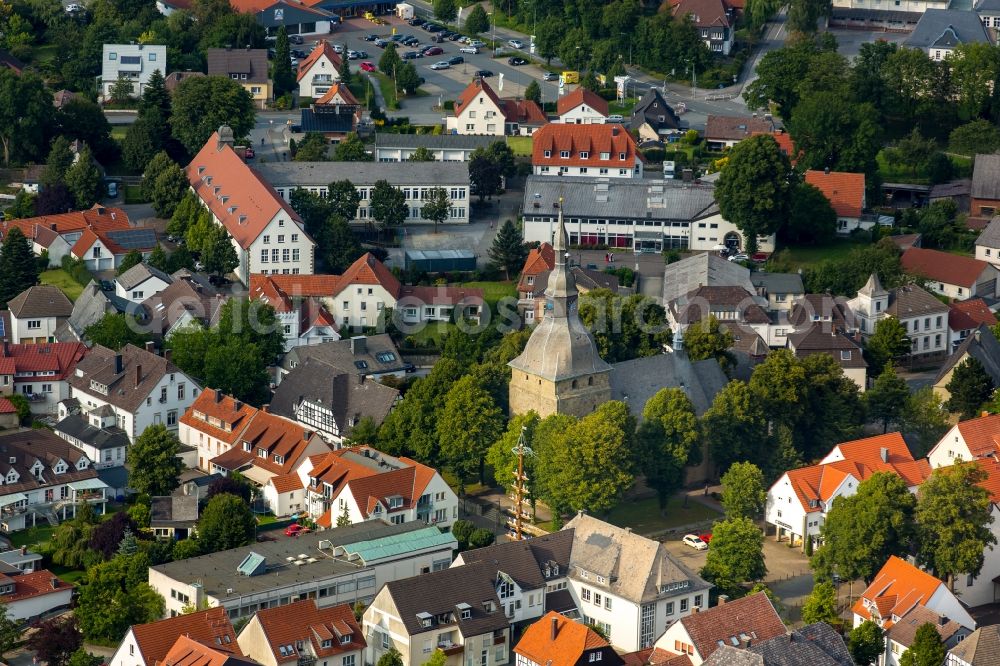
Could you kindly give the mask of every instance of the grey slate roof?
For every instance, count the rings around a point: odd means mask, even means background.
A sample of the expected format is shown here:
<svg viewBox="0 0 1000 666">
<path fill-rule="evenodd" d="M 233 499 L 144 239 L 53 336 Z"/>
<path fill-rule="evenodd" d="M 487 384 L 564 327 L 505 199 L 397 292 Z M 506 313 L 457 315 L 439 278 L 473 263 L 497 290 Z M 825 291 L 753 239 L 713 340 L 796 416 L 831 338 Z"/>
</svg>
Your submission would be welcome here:
<svg viewBox="0 0 1000 666">
<path fill-rule="evenodd" d="M 411 636 L 456 625 L 464 637 L 478 635 L 507 628 L 509 624 L 500 604 L 494 585 L 495 579 L 492 574 L 495 570 L 488 564 L 477 562 L 469 565 L 454 567 L 386 583 L 383 589 L 391 595 L 404 626 Z M 434 616 L 432 627 L 424 628 L 417 613 L 427 613 Z M 456 606 L 463 603 L 469 604 L 471 616 L 463 620 Z M 450 622 L 438 624 L 437 615 L 449 614 Z M 489 612 L 484 606 L 485 601 L 492 601 L 494 611 Z"/>
<path fill-rule="evenodd" d="M 1000 663 L 1000 625 L 988 625 L 977 629 L 965 639 L 949 651 L 949 663 L 951 655 L 973 666 L 993 666 Z"/>
<path fill-rule="evenodd" d="M 106 313 L 124 313 L 129 306 L 129 302 L 112 292 L 102 290 L 97 282 L 92 280 L 84 289 L 73 304 L 73 308 L 68 320 L 59 326 L 54 334 L 58 342 L 68 342 L 82 340 L 84 330 L 101 319 Z"/>
<path fill-rule="evenodd" d="M 78 414 L 70 414 L 54 426 L 54 430 L 58 433 L 63 433 L 94 447 L 99 450 L 127 447 L 129 443 L 128 437 L 124 430 L 116 426 L 108 428 L 100 428 L 90 424 L 85 416 Z"/>
<path fill-rule="evenodd" d="M 634 130 L 647 123 L 657 131 L 675 129 L 680 129 L 681 125 L 679 117 L 666 102 L 659 90 L 653 87 L 646 92 L 635 108 L 629 126 L 629 130 Z M 664 120 L 659 120 L 662 115 Z"/>
<path fill-rule="evenodd" d="M 975 10 L 983 12 L 1000 12 L 1000 0 L 977 0 L 974 5 Z"/>
<path fill-rule="evenodd" d="M 302 399 L 331 408 L 341 436 L 349 436 L 357 419 L 371 417 L 376 425 L 380 425 L 399 397 L 399 391 L 371 379 L 357 379 L 358 370 L 347 372 L 317 358 L 309 358 L 284 377 L 275 391 L 269 408 L 271 412 L 294 420 Z"/>
<path fill-rule="evenodd" d="M 168 284 L 173 283 L 173 278 L 169 275 L 162 271 L 145 263 L 139 263 L 134 266 L 121 275 L 116 278 L 116 282 L 124 289 L 128 290 L 132 289 L 151 277 L 155 277 Z"/>
<path fill-rule="evenodd" d="M 826 623 L 814 623 L 785 635 L 775 637 L 744 649 L 727 646 L 719 648 L 704 662 L 705 666 L 854 666 L 854 662 L 842 638 Z"/>
<path fill-rule="evenodd" d="M 526 179 L 523 212 L 525 216 L 553 215 L 559 211 L 556 206 L 563 198 L 562 209 L 565 217 L 600 217 L 612 219 L 643 219 L 672 220 L 689 222 L 719 213 L 714 197 L 714 185 L 703 183 L 694 184 L 671 180 L 635 179 L 614 178 L 610 179 L 549 176 L 532 176 Z M 599 191 L 598 185 L 606 186 L 606 192 Z"/>
<path fill-rule="evenodd" d="M 760 271 L 755 271 L 750 274 L 750 279 L 754 286 L 758 288 L 758 294 L 762 288 L 766 293 L 781 294 L 804 294 L 805 290 L 803 284 L 801 275 L 797 273 L 772 273 Z"/>
<path fill-rule="evenodd" d="M 169 496 L 156 496 L 151 498 L 151 516 L 150 523 L 151 527 L 190 527 L 196 524 L 199 518 L 199 510 L 198 497 L 194 495 L 173 495 Z"/>
<path fill-rule="evenodd" d="M 673 557 L 662 543 L 609 524 L 581 512 L 563 527 L 575 530 L 570 562 L 570 577 L 578 578 L 580 569 L 589 573 L 587 585 L 601 587 L 592 576 L 603 576 L 607 581 L 607 588 L 614 594 L 635 603 L 644 603 L 667 597 L 710 589 L 712 585 L 701 578 Z M 670 590 L 670 586 L 675 583 L 685 586 Z"/>
<path fill-rule="evenodd" d="M 103 401 L 133 413 L 146 399 L 166 373 L 179 373 L 183 371 L 162 357 L 128 343 L 118 352 L 99 345 L 95 346 L 77 365 L 76 372 L 67 379 L 77 396 L 96 395 Z M 90 386 L 91 379 L 108 387 L 107 395 L 102 395 Z M 122 373 L 116 373 L 115 360 L 119 354 L 122 358 Z M 135 380 L 137 367 L 141 367 L 142 374 L 137 387 Z M 195 384 L 187 388 L 191 390 L 198 388 Z"/>
<path fill-rule="evenodd" d="M 865 368 L 868 364 L 864 361 L 860 345 L 840 331 L 820 322 L 816 322 L 809 328 L 792 333 L 787 336 L 788 348 L 793 349 L 796 357 L 803 358 L 820 353 L 829 353 L 842 368 Z M 847 358 L 842 357 L 844 352 L 849 353 Z"/>
<path fill-rule="evenodd" d="M 325 187 L 334 181 L 348 179 L 356 186 L 370 186 L 379 180 L 386 180 L 395 186 L 412 185 L 434 186 L 469 185 L 468 165 L 463 162 L 436 162 L 430 167 L 423 163 L 413 162 L 280 162 L 258 164 L 253 167 L 267 183 L 276 188 L 300 186 Z"/>
<path fill-rule="evenodd" d="M 504 137 L 476 135 L 443 134 L 439 135 L 424 134 L 375 133 L 375 149 L 394 149 L 398 148 L 413 149 L 424 147 L 430 150 L 446 150 L 450 149 L 473 150 L 479 147 L 487 147 L 498 141 L 505 141 Z"/>
<path fill-rule="evenodd" d="M 683 388 L 694 406 L 697 415 L 701 415 L 710 407 L 715 396 L 729 381 L 715 359 L 691 362 L 685 353 L 672 353 L 634 359 L 617 363 L 612 366 L 611 382 L 612 400 L 626 400 L 634 414 L 640 414 L 647 401 L 662 388 Z"/>
<path fill-rule="evenodd" d="M 887 313 L 899 319 L 932 314 L 945 314 L 949 312 L 949 307 L 918 285 L 913 284 L 902 286 L 891 290 L 889 294 L 889 304 L 887 308 Z"/>
<path fill-rule="evenodd" d="M 907 612 L 886 631 L 886 637 L 905 647 L 911 646 L 914 642 L 917 629 L 925 624 L 932 624 L 937 630 L 943 642 L 948 643 L 958 632 L 968 632 L 958 622 L 931 610 L 921 604 L 917 604 Z"/>
<path fill-rule="evenodd" d="M 544 588 L 548 579 L 564 577 L 569 567 L 574 531 L 569 529 L 522 541 L 510 541 L 464 552 L 459 557 L 463 565 L 478 562 L 486 563 L 495 570 L 507 574 L 524 590 Z M 554 561 L 558 569 L 551 566 Z M 549 576 L 544 575 L 548 567 Z"/>
<path fill-rule="evenodd" d="M 980 199 L 1000 199 L 1000 154 L 980 154 L 975 156 L 971 196 Z"/>
<path fill-rule="evenodd" d="M 664 274 L 662 301 L 667 304 L 701 286 L 740 286 L 752 293 L 757 293 L 750 276 L 750 271 L 743 266 L 726 260 L 711 252 L 707 252 L 690 257 L 666 266 Z"/>
<path fill-rule="evenodd" d="M 284 371 L 289 371 L 313 357 L 345 372 L 356 373 L 362 371 L 370 375 L 375 375 L 404 371 L 405 365 L 395 345 L 388 334 L 380 334 L 361 338 L 352 338 L 314 345 L 295 347 L 284 356 L 281 367 Z M 383 362 L 378 359 L 379 355 L 392 353 L 393 360 Z"/>
<path fill-rule="evenodd" d="M 49 285 L 35 285 L 22 292 L 9 301 L 8 307 L 13 316 L 18 319 L 22 319 L 34 317 L 69 317 L 73 310 L 73 304 L 59 288 Z"/>
<path fill-rule="evenodd" d="M 935 384 L 941 381 L 953 367 L 968 356 L 972 356 L 981 363 L 996 385 L 1000 385 L 1000 343 L 992 332 L 989 326 L 981 325 L 967 337 L 948 358 L 935 379 Z"/>
<path fill-rule="evenodd" d="M 266 49 L 248 49 L 208 48 L 206 55 L 208 76 L 222 76 L 229 78 L 231 74 L 247 75 L 246 79 L 240 79 L 238 83 L 268 83 L 268 61 Z"/>
<path fill-rule="evenodd" d="M 1000 248 L 1000 216 L 996 216 L 991 220 L 987 226 L 981 233 L 975 242 L 975 245 L 991 248 Z"/>
<path fill-rule="evenodd" d="M 927 9 L 922 15 L 913 31 L 903 44 L 908 47 L 926 49 L 940 48 L 949 49 L 964 43 L 990 43 L 990 38 L 978 15 L 974 12 L 969 10 Z"/>
</svg>

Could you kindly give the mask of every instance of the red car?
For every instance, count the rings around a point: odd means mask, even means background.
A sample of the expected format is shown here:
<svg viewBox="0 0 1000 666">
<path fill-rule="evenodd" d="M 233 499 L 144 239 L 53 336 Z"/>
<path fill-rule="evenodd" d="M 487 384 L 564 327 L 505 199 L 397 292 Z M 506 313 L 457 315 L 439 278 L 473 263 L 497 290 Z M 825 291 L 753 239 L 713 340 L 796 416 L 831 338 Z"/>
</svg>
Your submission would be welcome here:
<svg viewBox="0 0 1000 666">
<path fill-rule="evenodd" d="M 376 67 L 371 61 L 365 61 L 360 64 L 360 69 L 367 72 L 372 72 L 376 71 Z"/>
<path fill-rule="evenodd" d="M 291 537 L 310 532 L 309 528 L 297 523 L 292 523 L 287 527 L 285 531 L 285 535 Z"/>
<path fill-rule="evenodd" d="M 442 48 L 434 46 L 428 49 L 423 53 L 428 56 L 439 55 L 444 52 Z"/>
<path fill-rule="evenodd" d="M 702 534 L 698 535 L 700 539 L 706 543 L 707 544 L 709 544 L 712 538 L 712 533 L 704 533 L 706 534 Z"/>
</svg>

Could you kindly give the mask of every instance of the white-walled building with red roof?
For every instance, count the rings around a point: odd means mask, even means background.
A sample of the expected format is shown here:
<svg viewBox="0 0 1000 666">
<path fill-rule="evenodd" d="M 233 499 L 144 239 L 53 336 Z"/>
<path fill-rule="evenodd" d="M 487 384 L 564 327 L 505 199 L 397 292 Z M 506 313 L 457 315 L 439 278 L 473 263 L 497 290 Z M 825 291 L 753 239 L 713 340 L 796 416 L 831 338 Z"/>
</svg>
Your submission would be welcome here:
<svg viewBox="0 0 1000 666">
<path fill-rule="evenodd" d="M 363 652 L 367 646 L 362 630 L 354 616 L 351 605 L 347 604 L 318 608 L 314 599 L 302 599 L 286 606 L 264 609 L 255 614 L 241 631 L 238 638 L 240 648 L 248 656 L 264 666 L 297 666 L 314 660 L 330 666 L 362 666 Z"/>
<path fill-rule="evenodd" d="M 532 146 L 532 166 L 534 175 L 548 175 L 623 178 L 642 178 L 644 159 L 632 135 L 620 124 L 588 124 L 584 125 L 553 123 L 544 126 L 535 133 Z"/>
<path fill-rule="evenodd" d="M 892 472 L 902 477 L 913 493 L 932 471 L 927 461 L 914 459 L 900 433 L 896 432 L 838 444 L 819 464 L 787 471 L 768 489 L 765 513 L 766 522 L 775 527 L 777 540 L 787 538 L 793 543 L 805 548 L 804 538 L 811 538 L 816 544 L 821 538 L 821 529 L 828 511 L 837 497 L 856 494 L 858 484 L 877 472 Z"/>
<path fill-rule="evenodd" d="M 186 174 L 193 191 L 210 211 L 215 222 L 224 226 L 231 238 L 240 260 L 235 272 L 241 282 L 248 285 L 250 274 L 312 274 L 314 270 L 314 242 L 305 231 L 302 221 L 287 202 L 234 152 L 232 131 L 224 125 L 210 138 L 186 168 Z"/>
<path fill-rule="evenodd" d="M 331 314 L 317 296 L 307 295 L 302 292 L 315 283 L 324 284 L 326 278 L 334 278 L 335 283 L 335 276 L 279 276 L 251 275 L 249 288 L 250 298 L 263 301 L 271 305 L 274 309 L 284 336 L 284 352 L 294 347 L 335 341 L 340 339 L 338 328 Z M 290 278 L 280 282 L 278 278 Z"/>
<path fill-rule="evenodd" d="M 315 99 L 323 97 L 340 78 L 340 70 L 342 66 L 342 57 L 335 52 L 332 45 L 327 40 L 321 40 L 307 57 L 298 64 L 297 78 L 299 89 L 299 97 L 305 97 Z"/>
<path fill-rule="evenodd" d="M 343 514 L 353 523 L 379 519 L 394 523 L 421 521 L 444 527 L 450 526 L 458 516 L 458 498 L 436 470 L 405 457 L 390 456 L 369 446 L 342 449 L 311 457 L 299 467 L 298 474 L 307 490 L 307 511 L 321 526 L 332 527 Z"/>
<path fill-rule="evenodd" d="M 557 113 L 559 122 L 566 124 L 601 124 L 605 123 L 609 114 L 609 105 L 607 101 L 595 93 L 581 86 L 574 91 L 560 97 L 557 101 Z"/>
<path fill-rule="evenodd" d="M 547 124 L 547 117 L 536 102 L 529 100 L 510 98 L 500 98 L 489 84 L 480 77 L 476 77 L 459 95 L 456 100 L 453 114 L 446 118 L 447 132 L 465 135 L 489 135 L 493 136 L 516 135 L 531 135 Z"/>
</svg>

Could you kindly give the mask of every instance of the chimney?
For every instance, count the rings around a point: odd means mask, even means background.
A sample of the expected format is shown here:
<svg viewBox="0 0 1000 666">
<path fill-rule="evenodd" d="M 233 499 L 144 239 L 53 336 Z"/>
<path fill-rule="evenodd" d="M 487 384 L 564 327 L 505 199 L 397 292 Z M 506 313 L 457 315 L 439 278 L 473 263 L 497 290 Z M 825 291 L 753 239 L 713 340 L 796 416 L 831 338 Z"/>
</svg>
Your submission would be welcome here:
<svg viewBox="0 0 1000 666">
<path fill-rule="evenodd" d="M 238 411 L 242 408 L 243 404 L 240 400 L 234 400 L 234 411 Z"/>
<path fill-rule="evenodd" d="M 618 136 L 619 131 L 617 125 L 613 125 L 612 127 L 612 131 L 611 132 L 612 136 Z"/>
<path fill-rule="evenodd" d="M 551 619 L 550 628 L 551 626 L 550 639 L 551 641 L 555 641 L 557 637 L 558 633 L 558 618 L 554 616 Z"/>
<path fill-rule="evenodd" d="M 135 387 L 137 388 L 141 382 L 142 376 L 142 368 L 141 364 L 137 364 L 135 370 Z"/>
<path fill-rule="evenodd" d="M 261 406 L 260 410 L 264 413 L 269 413 L 269 404 L 265 404 Z"/>
<path fill-rule="evenodd" d="M 696 614 L 700 612 L 700 606 L 692 605 L 691 608 L 691 612 L 692 614 Z"/>
<path fill-rule="evenodd" d="M 221 149 L 225 145 L 232 147 L 235 142 L 232 129 L 226 125 L 221 125 L 218 130 L 218 134 L 217 149 Z"/>
<path fill-rule="evenodd" d="M 21 546 L 20 551 L 21 555 L 23 556 L 27 554 L 27 547 L 25 546 Z"/>
<path fill-rule="evenodd" d="M 145 351 L 152 353 L 154 353 L 155 347 L 154 342 L 152 341 L 146 341 L 144 347 L 145 347 Z"/>
<path fill-rule="evenodd" d="M 221 390 L 216 389 L 214 393 L 214 398 L 216 403 L 221 403 L 223 398 L 223 394 L 222 394 Z"/>
<path fill-rule="evenodd" d="M 115 365 L 115 373 L 119 374 L 123 372 L 123 358 L 121 354 L 116 354 L 114 359 Z"/>
<path fill-rule="evenodd" d="M 980 342 L 981 340 L 981 332 L 978 328 L 974 333 L 975 338 L 976 342 Z"/>
<path fill-rule="evenodd" d="M 364 373 L 358 373 L 357 378 L 358 376 L 358 384 L 359 386 L 364 384 L 364 381 L 365 377 Z"/>
<path fill-rule="evenodd" d="M 829 175 L 830 174 L 830 170 L 829 166 L 828 166 L 824 168 L 824 173 L 825 175 Z"/>
<path fill-rule="evenodd" d="M 883 462 L 888 462 L 889 452 L 888 448 L 886 447 L 881 447 L 880 450 L 880 456 Z"/>
<path fill-rule="evenodd" d="M 942 615 L 939 615 L 938 620 L 939 625 L 943 626 L 947 624 L 948 622 L 948 618 Z"/>
<path fill-rule="evenodd" d="M 168 348 L 167 348 L 163 350 L 163 357 L 166 361 L 170 362 L 172 357 L 172 350 Z"/>
<path fill-rule="evenodd" d="M 353 355 L 357 355 L 365 353 L 367 351 L 366 340 L 365 336 L 360 336 L 356 337 L 351 337 L 351 351 Z"/>
<path fill-rule="evenodd" d="M 728 595 L 720 594 L 718 597 L 717 602 L 717 606 L 720 606 L 725 604 L 728 600 Z"/>
<path fill-rule="evenodd" d="M 50 223 L 50 229 L 54 231 L 56 231 L 57 227 L 58 226 L 54 223 Z"/>
</svg>

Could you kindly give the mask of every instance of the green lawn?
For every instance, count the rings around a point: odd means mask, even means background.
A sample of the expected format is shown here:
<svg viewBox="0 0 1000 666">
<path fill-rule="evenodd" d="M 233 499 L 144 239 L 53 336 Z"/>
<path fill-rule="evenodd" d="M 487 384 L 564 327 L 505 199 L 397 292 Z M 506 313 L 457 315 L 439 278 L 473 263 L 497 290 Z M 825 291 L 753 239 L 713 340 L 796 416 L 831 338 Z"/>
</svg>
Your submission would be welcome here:
<svg viewBox="0 0 1000 666">
<path fill-rule="evenodd" d="M 394 82 L 391 78 L 379 72 L 372 72 L 377 79 L 381 93 L 388 110 L 397 110 L 401 107 L 396 94 Z"/>
<path fill-rule="evenodd" d="M 84 287 L 76 281 L 65 271 L 60 268 L 41 272 L 40 279 L 41 284 L 57 286 L 71 300 L 75 301 L 82 292 Z"/>
<path fill-rule="evenodd" d="M 712 520 L 722 515 L 695 500 L 689 500 L 686 509 L 683 505 L 684 501 L 682 497 L 675 497 L 670 500 L 665 511 L 660 513 L 657 497 L 643 500 L 623 502 L 613 509 L 607 517 L 607 521 L 621 527 L 630 527 L 635 532 L 641 534 L 655 533 L 689 524 Z"/>
<path fill-rule="evenodd" d="M 126 204 L 135 204 L 148 203 L 148 201 L 142 194 L 140 185 L 126 185 L 124 188 L 124 196 Z"/>
<path fill-rule="evenodd" d="M 464 282 L 460 286 L 465 287 L 483 289 L 484 298 L 491 308 L 494 307 L 499 300 L 506 297 L 517 298 L 516 284 L 512 282 L 490 281 Z"/>
<path fill-rule="evenodd" d="M 615 101 L 609 102 L 609 113 L 613 115 L 617 114 L 627 118 L 632 115 L 632 112 L 638 100 L 634 98 L 628 98 L 622 103 Z"/>
<path fill-rule="evenodd" d="M 790 260 L 793 269 L 815 264 L 823 260 L 840 258 L 849 253 L 854 249 L 870 245 L 869 243 L 855 241 L 847 239 L 837 239 L 833 243 L 822 246 L 809 246 L 789 247 L 781 251 L 788 251 Z"/>
<path fill-rule="evenodd" d="M 123 141 L 127 135 L 128 126 L 118 125 L 113 125 L 111 129 L 111 137 L 118 141 Z"/>
<path fill-rule="evenodd" d="M 404 338 L 411 339 L 415 341 L 417 348 L 421 348 L 425 346 L 428 341 L 433 341 L 436 347 L 440 348 L 441 343 L 446 336 L 451 332 L 458 329 L 455 324 L 447 322 L 430 322 L 418 331 L 413 333 L 405 333 Z"/>
<path fill-rule="evenodd" d="M 12 533 L 10 536 L 11 543 L 14 548 L 18 548 L 22 546 L 26 546 L 36 551 L 50 540 L 55 528 L 44 522 L 40 525 Z"/>
<path fill-rule="evenodd" d="M 532 152 L 532 136 L 510 136 L 506 138 L 508 145 L 516 156 L 531 156 Z"/>
</svg>

